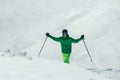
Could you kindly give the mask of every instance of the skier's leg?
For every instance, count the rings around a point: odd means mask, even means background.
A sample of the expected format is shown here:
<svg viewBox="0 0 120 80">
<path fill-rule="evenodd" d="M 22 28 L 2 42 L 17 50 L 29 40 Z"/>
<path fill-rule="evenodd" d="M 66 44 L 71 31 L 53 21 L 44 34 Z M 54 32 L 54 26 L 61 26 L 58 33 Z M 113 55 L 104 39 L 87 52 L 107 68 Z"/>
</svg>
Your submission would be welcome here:
<svg viewBox="0 0 120 80">
<path fill-rule="evenodd" d="M 62 55 L 63 57 L 64 62 L 69 64 L 70 62 L 70 54 L 64 54 Z"/>
<path fill-rule="evenodd" d="M 63 54 L 63 57 L 64 63 L 69 63 L 67 54 Z"/>
</svg>

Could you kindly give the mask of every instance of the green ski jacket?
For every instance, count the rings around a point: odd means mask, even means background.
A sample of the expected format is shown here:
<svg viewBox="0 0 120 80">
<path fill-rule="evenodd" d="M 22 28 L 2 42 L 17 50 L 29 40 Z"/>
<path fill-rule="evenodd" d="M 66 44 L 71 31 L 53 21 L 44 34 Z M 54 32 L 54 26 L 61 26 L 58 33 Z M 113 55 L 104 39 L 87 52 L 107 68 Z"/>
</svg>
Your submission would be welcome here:
<svg viewBox="0 0 120 80">
<path fill-rule="evenodd" d="M 47 37 L 49 37 L 55 41 L 58 42 L 60 42 L 61 46 L 62 53 L 65 54 L 71 54 L 72 50 L 72 43 L 77 43 L 82 40 L 81 38 L 77 39 L 73 39 L 73 38 L 68 36 L 64 37 L 65 36 L 59 37 L 57 38 L 50 35 Z"/>
</svg>

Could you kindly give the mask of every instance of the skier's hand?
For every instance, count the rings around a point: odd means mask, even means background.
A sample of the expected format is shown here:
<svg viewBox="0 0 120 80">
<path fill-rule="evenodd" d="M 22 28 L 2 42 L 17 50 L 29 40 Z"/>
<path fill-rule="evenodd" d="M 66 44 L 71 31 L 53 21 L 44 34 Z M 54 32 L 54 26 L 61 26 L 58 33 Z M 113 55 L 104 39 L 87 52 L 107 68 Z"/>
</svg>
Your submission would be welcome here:
<svg viewBox="0 0 120 80">
<path fill-rule="evenodd" d="M 81 39 L 84 39 L 84 35 L 85 34 L 81 35 Z"/>
<path fill-rule="evenodd" d="M 47 32 L 46 35 L 47 36 L 51 35 Z"/>
</svg>

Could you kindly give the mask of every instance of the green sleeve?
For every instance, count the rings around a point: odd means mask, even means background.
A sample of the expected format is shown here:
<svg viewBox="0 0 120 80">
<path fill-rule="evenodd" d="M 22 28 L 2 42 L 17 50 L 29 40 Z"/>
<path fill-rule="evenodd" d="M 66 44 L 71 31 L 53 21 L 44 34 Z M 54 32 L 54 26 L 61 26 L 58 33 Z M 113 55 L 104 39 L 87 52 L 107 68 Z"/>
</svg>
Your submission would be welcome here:
<svg viewBox="0 0 120 80">
<path fill-rule="evenodd" d="M 60 42 L 60 38 L 52 37 L 54 36 L 49 35 L 48 37 L 57 42 Z"/>
<path fill-rule="evenodd" d="M 71 38 L 73 43 L 77 43 L 81 41 L 82 39 L 81 38 L 75 39 Z"/>
</svg>

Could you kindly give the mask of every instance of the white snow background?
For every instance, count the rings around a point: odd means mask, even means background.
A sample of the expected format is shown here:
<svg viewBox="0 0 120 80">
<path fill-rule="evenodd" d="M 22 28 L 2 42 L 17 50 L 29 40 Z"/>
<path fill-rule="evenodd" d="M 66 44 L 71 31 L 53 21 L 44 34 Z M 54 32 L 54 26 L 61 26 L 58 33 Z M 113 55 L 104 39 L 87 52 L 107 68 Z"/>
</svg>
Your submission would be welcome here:
<svg viewBox="0 0 120 80">
<path fill-rule="evenodd" d="M 51 80 L 60 79 L 64 80 L 69 79 L 74 80 L 72 79 L 85 80 L 104 80 L 100 76 L 113 80 L 119 80 L 120 78 L 118 75 L 120 74 L 120 48 L 119 42 L 120 38 L 119 36 L 120 24 L 120 0 L 0 0 L 0 56 L 1 54 L 0 61 L 0 80 L 17 80 L 34 80 L 32 79 L 41 80 L 39 79 L 46 80 Z M 64 28 L 69 30 L 69 35 L 75 38 L 79 38 L 83 33 L 85 36 L 85 40 L 93 60 L 92 64 L 91 62 L 82 41 L 79 43 L 73 45 L 73 49 L 71 57 L 71 65 L 64 64 L 62 60 L 61 53 L 60 44 L 55 42 L 48 38 L 45 45 L 39 58 L 37 56 L 40 50 L 45 39 L 45 33 L 48 32 L 53 36 L 58 37 L 62 35 L 61 32 Z M 96 73 L 100 75 L 96 77 Z M 88 69 L 86 70 L 83 69 Z"/>
</svg>

